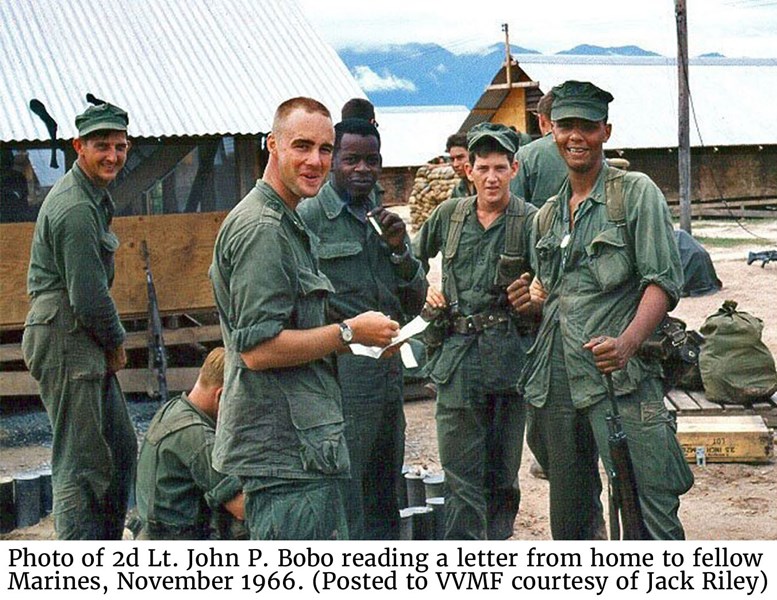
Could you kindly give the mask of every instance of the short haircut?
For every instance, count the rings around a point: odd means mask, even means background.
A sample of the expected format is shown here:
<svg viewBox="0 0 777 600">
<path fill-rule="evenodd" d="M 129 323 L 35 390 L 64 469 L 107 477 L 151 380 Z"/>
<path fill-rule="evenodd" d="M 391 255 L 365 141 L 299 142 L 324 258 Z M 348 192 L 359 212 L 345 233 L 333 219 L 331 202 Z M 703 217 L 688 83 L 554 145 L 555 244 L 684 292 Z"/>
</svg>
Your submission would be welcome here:
<svg viewBox="0 0 777 600">
<path fill-rule="evenodd" d="M 542 115 L 550 119 L 551 112 L 554 96 L 552 91 L 549 91 L 541 97 L 537 105 L 537 113 Z"/>
<path fill-rule="evenodd" d="M 447 138 L 446 145 L 446 152 L 450 152 L 451 147 L 462 147 L 466 149 L 468 145 L 466 133 L 456 133 L 451 135 Z"/>
<path fill-rule="evenodd" d="M 372 136 L 376 138 L 380 150 L 381 139 L 377 128 L 371 122 L 358 118 L 345 119 L 334 126 L 335 132 L 334 153 L 338 153 L 342 139 L 345 133 L 363 136 Z"/>
<path fill-rule="evenodd" d="M 331 114 L 327 107 L 319 101 L 308 97 L 295 97 L 285 101 L 278 106 L 275 113 L 272 126 L 272 131 L 277 135 L 287 117 L 296 109 L 301 109 L 308 113 L 317 113 L 331 119 Z"/>
<path fill-rule="evenodd" d="M 485 137 L 476 142 L 473 147 L 469 150 L 469 163 L 474 166 L 476 156 L 485 157 L 493 153 L 504 154 L 507 158 L 509 163 L 512 163 L 515 159 L 515 153 L 511 152 L 494 139 L 490 137 Z"/>
<path fill-rule="evenodd" d="M 361 119 L 369 121 L 375 121 L 375 113 L 374 106 L 369 100 L 362 98 L 354 98 L 347 101 L 343 106 L 341 110 L 341 120 L 354 119 Z"/>
<path fill-rule="evenodd" d="M 199 372 L 199 379 L 202 384 L 207 387 L 222 387 L 224 382 L 224 371 L 225 349 L 222 347 L 215 347 L 207 356 Z"/>
</svg>

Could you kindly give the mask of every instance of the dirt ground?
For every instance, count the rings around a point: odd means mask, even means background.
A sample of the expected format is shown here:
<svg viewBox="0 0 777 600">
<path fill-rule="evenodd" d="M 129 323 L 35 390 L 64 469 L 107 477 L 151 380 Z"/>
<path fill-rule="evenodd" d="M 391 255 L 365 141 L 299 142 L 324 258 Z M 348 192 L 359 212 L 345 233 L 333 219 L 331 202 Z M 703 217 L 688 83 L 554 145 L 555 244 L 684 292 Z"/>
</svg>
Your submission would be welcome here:
<svg viewBox="0 0 777 600">
<path fill-rule="evenodd" d="M 773 462 L 768 464 L 709 464 L 704 467 L 692 466 L 697 483 L 682 499 L 681 516 L 689 540 L 777 540 L 777 467 Z M 727 299 L 738 300 L 739 308 L 764 319 L 764 340 L 777 357 L 777 313 L 772 305 L 777 287 L 777 263 L 760 268 L 757 264 L 746 266 L 747 250 L 777 249 L 777 220 L 769 222 L 747 223 L 747 229 L 764 239 L 759 240 L 733 222 L 714 222 L 694 223 L 693 235 L 709 238 L 741 238 L 741 243 L 724 245 L 714 242 L 707 245 L 724 288 L 718 293 L 710 296 L 683 299 L 672 314 L 685 320 L 690 329 L 698 329 L 706 317 L 713 312 Z M 406 403 L 407 433 L 405 464 L 432 472 L 441 471 L 436 442 L 433 400 L 420 400 Z M 520 474 L 522 493 L 521 509 L 515 524 L 514 539 L 540 540 L 550 538 L 547 511 L 547 481 L 530 476 L 531 453 L 526 448 Z M 41 445 L 15 448 L 0 448 L 0 477 L 31 470 L 50 461 L 50 449 Z M 50 516 L 38 525 L 3 535 L 0 539 L 54 539 Z"/>
</svg>

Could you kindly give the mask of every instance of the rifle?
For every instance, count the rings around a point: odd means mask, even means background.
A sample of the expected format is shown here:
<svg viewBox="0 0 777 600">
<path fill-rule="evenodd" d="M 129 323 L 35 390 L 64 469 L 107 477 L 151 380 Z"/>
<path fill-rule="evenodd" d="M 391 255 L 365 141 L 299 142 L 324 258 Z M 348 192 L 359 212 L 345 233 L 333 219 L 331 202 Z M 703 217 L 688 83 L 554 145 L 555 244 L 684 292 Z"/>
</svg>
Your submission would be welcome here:
<svg viewBox="0 0 777 600">
<path fill-rule="evenodd" d="M 648 540 L 652 539 L 645 525 L 641 510 L 634 471 L 625 433 L 623 431 L 615 397 L 612 376 L 608 372 L 605 376 L 609 401 L 611 405 L 612 413 L 607 416 L 607 421 L 609 432 L 608 442 L 613 468 L 610 474 L 611 490 L 611 539 L 621 539 L 621 524 L 624 540 Z"/>
<path fill-rule="evenodd" d="M 149 368 L 155 371 L 158 383 L 158 394 L 163 402 L 167 402 L 169 398 L 166 377 L 167 359 L 162 330 L 162 325 L 154 283 L 150 266 L 150 258 L 146 241 L 144 239 L 141 243 L 141 251 L 145 265 L 148 300 L 148 324 L 149 336 L 148 340 L 149 352 Z"/>
<path fill-rule="evenodd" d="M 748 253 L 747 264 L 748 266 L 757 261 L 761 261 L 761 267 L 763 268 L 768 263 L 772 261 L 777 261 L 777 250 L 767 250 L 769 251 L 752 252 L 752 251 Z"/>
</svg>

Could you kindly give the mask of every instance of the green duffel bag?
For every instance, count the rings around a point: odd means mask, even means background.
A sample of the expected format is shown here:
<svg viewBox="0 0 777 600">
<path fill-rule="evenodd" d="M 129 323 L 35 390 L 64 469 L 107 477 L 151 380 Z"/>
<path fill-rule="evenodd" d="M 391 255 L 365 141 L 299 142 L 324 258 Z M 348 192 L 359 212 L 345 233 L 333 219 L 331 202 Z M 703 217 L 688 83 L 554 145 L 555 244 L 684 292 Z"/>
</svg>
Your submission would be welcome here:
<svg viewBox="0 0 777 600">
<path fill-rule="evenodd" d="M 771 396 L 777 389 L 777 375 L 773 356 L 761 339 L 763 324 L 762 320 L 747 313 L 736 310 L 737 302 L 727 299 L 718 311 L 707 318 L 700 330 L 705 339 L 701 349 L 699 363 L 705 394 L 709 400 L 720 403 L 747 405 Z"/>
</svg>

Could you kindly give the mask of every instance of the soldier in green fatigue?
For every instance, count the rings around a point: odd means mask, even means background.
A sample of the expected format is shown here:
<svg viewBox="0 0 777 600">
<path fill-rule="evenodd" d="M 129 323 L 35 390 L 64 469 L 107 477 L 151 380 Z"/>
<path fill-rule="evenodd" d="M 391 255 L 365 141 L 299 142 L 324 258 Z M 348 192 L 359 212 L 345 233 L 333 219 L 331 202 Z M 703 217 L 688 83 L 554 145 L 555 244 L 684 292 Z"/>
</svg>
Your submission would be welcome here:
<svg viewBox="0 0 777 600">
<path fill-rule="evenodd" d="M 213 469 L 211 456 L 215 437 L 215 429 L 223 387 L 224 369 L 224 348 L 218 347 L 208 354 L 192 390 L 169 401 L 159 409 L 150 424 L 139 453 L 136 486 L 137 507 L 143 526 L 139 539 L 176 540 L 235 539 L 236 533 L 243 529 L 241 522 L 244 518 L 244 500 L 239 479 L 234 476 L 227 476 Z"/>
<path fill-rule="evenodd" d="M 528 269 L 531 224 L 536 208 L 509 193 L 509 182 L 519 168 L 514 158 L 519 142 L 518 134 L 504 126 L 484 122 L 468 131 L 469 166 L 466 171 L 476 187 L 476 196 L 449 199 L 437 207 L 414 240 L 414 251 L 425 267 L 438 252 L 442 252 L 442 290 L 430 286 L 426 299 L 429 306 L 443 314 L 433 326 L 442 336 L 427 366 L 438 391 L 436 417 L 439 451 L 447 485 L 445 539 L 505 539 L 511 536 L 520 500 L 518 476 L 523 444 L 525 408 L 516 386 L 526 353 L 533 342 L 533 323 L 522 318 L 508 305 L 507 292 L 518 280 L 532 281 Z"/>
<path fill-rule="evenodd" d="M 553 92 L 547 92 L 540 100 L 537 107 L 537 116 L 542 137 L 520 147 L 517 156 L 519 164 L 519 170 L 517 176 L 511 181 L 511 192 L 538 207 L 542 206 L 546 200 L 557 193 L 567 176 L 567 166 L 558 151 L 551 131 L 552 127 L 550 116 L 553 99 Z"/>
<path fill-rule="evenodd" d="M 331 177 L 315 198 L 303 201 L 297 211 L 319 240 L 318 251 L 321 269 L 335 288 L 328 307 L 338 321 L 368 310 L 376 310 L 404 323 L 422 311 L 427 288 L 425 274 L 420 263 L 409 250 L 409 240 L 402 217 L 374 203 L 372 194 L 381 170 L 380 137 L 377 129 L 364 119 L 347 119 L 335 125 L 335 142 Z M 346 501 L 351 539 L 399 539 L 399 509 L 395 491 L 404 456 L 403 369 L 399 355 L 386 360 L 343 354 L 337 357 L 338 378 L 342 389 L 346 426 L 346 437 L 351 459 L 351 478 L 346 488 Z M 367 220 L 370 216 L 379 224 L 380 234 Z"/>
<path fill-rule="evenodd" d="M 451 160 L 451 165 L 456 175 L 460 178 L 458 184 L 452 189 L 451 198 L 473 196 L 476 192 L 473 184 L 468 178 L 465 166 L 469 164 L 469 152 L 467 146 L 467 138 L 466 133 L 455 133 L 448 137 L 446 144 L 446 151 L 449 155 Z"/>
<path fill-rule="evenodd" d="M 611 411 L 604 374 L 612 374 L 616 397 L 634 466 L 643 516 L 650 535 L 656 539 L 683 539 L 684 531 L 678 517 L 679 497 L 691 487 L 693 479 L 663 401 L 660 364 L 636 355 L 639 347 L 678 300 L 683 281 L 682 269 L 666 201 L 658 188 L 645 174 L 619 171 L 605 164 L 601 147 L 610 138 L 611 126 L 607 121 L 610 94 L 587 82 L 569 81 L 553 89 L 553 132 L 559 153 L 567 164 L 569 177 L 557 195 L 543 206 L 534 221 L 532 265 L 548 297 L 543 304 L 533 301 L 527 282 L 520 282 L 510 293 L 511 302 L 522 315 L 542 311 L 542 322 L 525 369 L 524 395 L 530 404 L 527 438 L 535 454 L 546 454 L 550 494 L 550 517 L 553 539 L 590 539 L 593 534 L 590 516 L 592 489 L 598 476 L 590 460 L 595 446 L 609 474 L 612 470 L 606 418 Z"/>
<path fill-rule="evenodd" d="M 349 458 L 345 440 L 340 388 L 335 374 L 334 353 L 348 351 L 351 341 L 371 346 L 387 346 L 396 335 L 400 324 L 381 313 L 372 310 L 330 325 L 325 315 L 328 296 L 335 290 L 319 268 L 312 236 L 295 209 L 302 198 L 315 196 L 328 177 L 334 143 L 334 132 L 329 111 L 317 100 L 299 97 L 284 101 L 277 109 L 267 143 L 269 158 L 266 170 L 252 191 L 228 214 L 217 236 L 210 273 L 226 351 L 224 386 L 212 462 L 218 471 L 241 478 L 245 497 L 245 513 L 251 539 L 347 539 L 348 533 L 341 491 L 342 481 L 349 476 Z"/>
<path fill-rule="evenodd" d="M 59 539 L 109 540 L 122 538 L 129 495 L 134 478 L 137 441 L 115 373 L 125 366 L 124 329 L 109 291 L 114 277 L 114 254 L 120 242 L 110 228 L 115 206 L 107 188 L 124 166 L 130 146 L 127 136 L 128 114 L 111 103 L 90 107 L 75 118 L 79 136 L 72 141 L 78 157 L 72 168 L 54 186 L 42 204 L 34 229 L 27 283 L 31 301 L 22 342 L 25 362 L 37 384 L 53 429 L 52 468 L 54 526 Z"/>
</svg>

